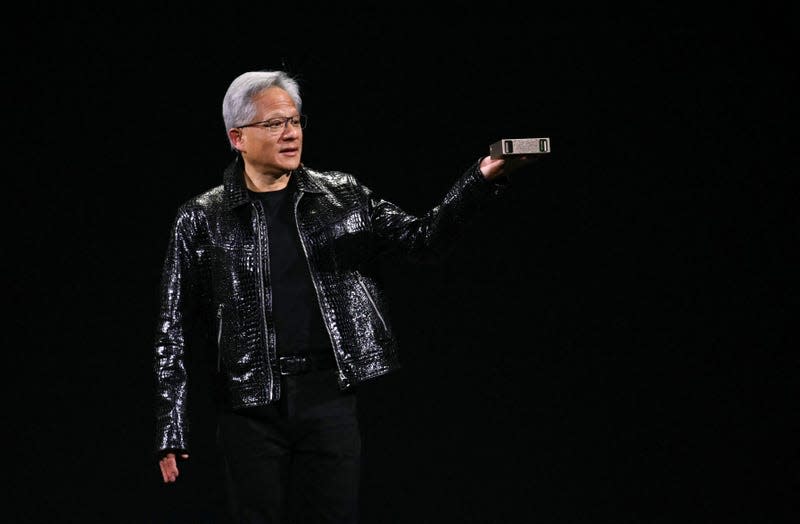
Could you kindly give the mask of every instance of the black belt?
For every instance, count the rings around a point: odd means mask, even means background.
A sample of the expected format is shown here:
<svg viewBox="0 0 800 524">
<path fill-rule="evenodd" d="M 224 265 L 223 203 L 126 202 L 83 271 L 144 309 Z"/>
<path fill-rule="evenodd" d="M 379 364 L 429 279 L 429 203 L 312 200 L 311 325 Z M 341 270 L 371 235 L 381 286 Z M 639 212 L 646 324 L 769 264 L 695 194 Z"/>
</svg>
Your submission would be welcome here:
<svg viewBox="0 0 800 524">
<path fill-rule="evenodd" d="M 284 376 L 291 375 L 301 375 L 316 370 L 332 369 L 336 366 L 336 362 L 332 353 L 328 354 L 314 354 L 288 355 L 279 357 L 278 361 L 280 374 Z"/>
</svg>

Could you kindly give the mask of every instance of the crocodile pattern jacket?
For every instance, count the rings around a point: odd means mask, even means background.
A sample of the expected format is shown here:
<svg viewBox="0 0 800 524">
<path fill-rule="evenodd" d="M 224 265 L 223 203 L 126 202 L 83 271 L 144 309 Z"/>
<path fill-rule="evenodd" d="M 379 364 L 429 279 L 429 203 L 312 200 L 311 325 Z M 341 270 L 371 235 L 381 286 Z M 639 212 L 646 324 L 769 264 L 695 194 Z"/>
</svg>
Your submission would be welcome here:
<svg viewBox="0 0 800 524">
<path fill-rule="evenodd" d="M 274 325 L 272 321 L 267 226 L 262 208 L 252 201 L 244 183 L 243 164 L 239 157 L 224 172 L 222 184 L 187 201 L 179 209 L 173 222 L 163 267 L 160 297 L 161 303 L 155 340 L 156 450 L 188 450 L 187 393 L 187 352 L 192 326 L 203 325 L 210 329 L 208 339 L 215 341 L 216 374 L 229 409 L 268 405 L 280 397 L 281 380 L 277 368 Z M 438 262 L 448 252 L 466 224 L 487 203 L 505 192 L 507 185 L 484 180 L 476 161 L 454 184 L 438 204 L 421 216 L 410 215 L 394 204 L 379 198 L 350 174 L 334 171 L 321 172 L 302 166 L 291 174 L 297 185 L 293 205 L 298 232 L 336 360 L 339 386 L 344 389 L 399 368 L 397 341 L 387 315 L 387 305 L 373 264 L 377 257 L 388 253 L 422 263 Z M 208 320 L 199 324 L 189 321 L 199 315 Z"/>
</svg>

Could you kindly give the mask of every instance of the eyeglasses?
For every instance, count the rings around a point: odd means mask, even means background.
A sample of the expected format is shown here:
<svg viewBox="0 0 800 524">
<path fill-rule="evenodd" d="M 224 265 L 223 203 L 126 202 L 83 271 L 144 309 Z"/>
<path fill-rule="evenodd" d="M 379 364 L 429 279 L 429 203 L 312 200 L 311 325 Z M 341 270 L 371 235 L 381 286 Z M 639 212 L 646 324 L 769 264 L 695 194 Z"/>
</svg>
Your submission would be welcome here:
<svg viewBox="0 0 800 524">
<path fill-rule="evenodd" d="M 295 128 L 305 128 L 307 121 L 306 115 L 298 115 L 290 117 L 280 117 L 252 123 L 236 127 L 239 129 L 249 127 L 260 127 L 265 129 L 269 132 L 275 134 L 282 133 L 290 123 Z"/>
</svg>

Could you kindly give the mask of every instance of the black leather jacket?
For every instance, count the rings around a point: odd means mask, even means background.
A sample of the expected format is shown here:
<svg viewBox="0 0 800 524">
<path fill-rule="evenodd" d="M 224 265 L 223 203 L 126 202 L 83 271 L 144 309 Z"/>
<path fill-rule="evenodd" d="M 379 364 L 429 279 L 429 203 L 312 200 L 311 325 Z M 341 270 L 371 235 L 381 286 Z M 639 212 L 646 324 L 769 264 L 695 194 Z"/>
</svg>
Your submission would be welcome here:
<svg viewBox="0 0 800 524">
<path fill-rule="evenodd" d="M 155 343 L 157 450 L 187 450 L 187 367 L 184 357 L 191 338 L 191 318 L 200 318 L 216 343 L 216 371 L 230 409 L 268 405 L 276 401 L 282 392 L 276 362 L 275 334 L 270 311 L 270 278 L 267 250 L 267 226 L 262 208 L 251 200 L 243 180 L 243 165 L 239 157 L 225 171 L 223 184 L 187 201 L 179 209 L 174 220 L 162 274 L 160 314 Z M 293 203 L 299 234 L 337 364 L 339 386 L 344 389 L 399 368 L 397 343 L 388 318 L 383 293 L 372 266 L 376 256 L 391 252 L 422 262 L 437 261 L 449 250 L 464 224 L 483 204 L 502 193 L 507 186 L 485 181 L 476 162 L 458 179 L 438 205 L 422 216 L 411 216 L 396 205 L 378 198 L 350 174 L 335 171 L 321 172 L 302 167 L 292 173 L 298 188 Z"/>
</svg>

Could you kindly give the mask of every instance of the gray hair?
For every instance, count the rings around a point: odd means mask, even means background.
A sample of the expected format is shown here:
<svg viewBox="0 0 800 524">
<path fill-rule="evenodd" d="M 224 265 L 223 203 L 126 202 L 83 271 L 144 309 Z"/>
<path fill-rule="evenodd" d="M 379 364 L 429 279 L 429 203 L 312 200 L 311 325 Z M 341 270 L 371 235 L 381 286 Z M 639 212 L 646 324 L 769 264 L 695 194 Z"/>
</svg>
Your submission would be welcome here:
<svg viewBox="0 0 800 524">
<path fill-rule="evenodd" d="M 222 106 L 222 114 L 226 132 L 230 129 L 251 122 L 256 116 L 256 108 L 252 98 L 265 89 L 272 87 L 278 87 L 286 91 L 295 103 L 298 111 L 302 109 L 302 102 L 298 81 L 284 71 L 250 71 L 240 75 L 232 81 L 225 94 Z"/>
</svg>

